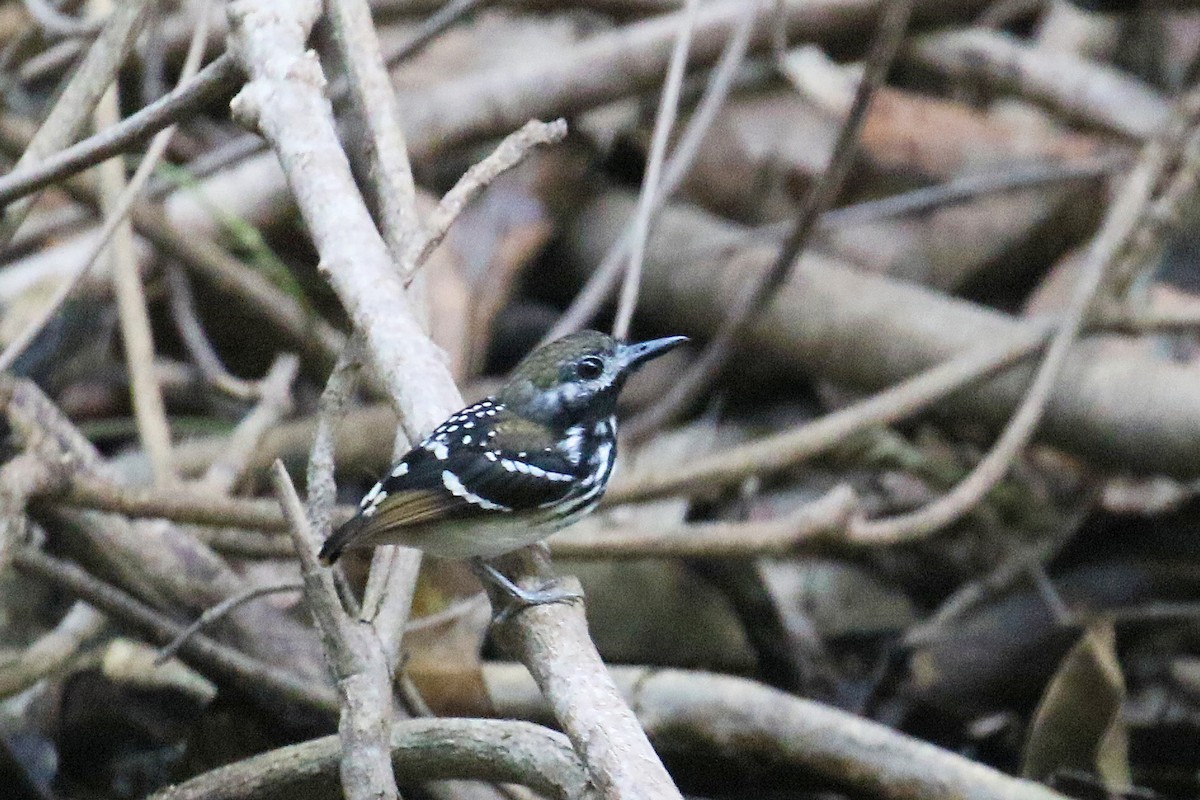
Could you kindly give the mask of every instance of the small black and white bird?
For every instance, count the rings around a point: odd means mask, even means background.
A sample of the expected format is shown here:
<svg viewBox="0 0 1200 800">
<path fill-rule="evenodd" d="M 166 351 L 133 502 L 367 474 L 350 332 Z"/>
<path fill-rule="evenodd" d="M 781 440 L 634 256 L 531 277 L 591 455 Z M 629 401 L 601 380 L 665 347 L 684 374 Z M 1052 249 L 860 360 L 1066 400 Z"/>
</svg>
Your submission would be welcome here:
<svg viewBox="0 0 1200 800">
<path fill-rule="evenodd" d="M 365 495 L 355 516 L 329 536 L 319 555 L 325 564 L 333 563 L 345 549 L 393 544 L 417 548 L 435 557 L 470 559 L 475 570 L 527 605 L 565 599 L 560 591 L 533 592 L 517 587 L 483 561 L 534 543 L 592 512 L 604 494 L 616 457 L 616 402 L 627 377 L 640 366 L 687 340 L 682 335 L 626 344 L 596 331 L 582 331 L 549 343 L 525 357 L 500 392 L 454 414 L 396 463 L 387 475 Z"/>
</svg>

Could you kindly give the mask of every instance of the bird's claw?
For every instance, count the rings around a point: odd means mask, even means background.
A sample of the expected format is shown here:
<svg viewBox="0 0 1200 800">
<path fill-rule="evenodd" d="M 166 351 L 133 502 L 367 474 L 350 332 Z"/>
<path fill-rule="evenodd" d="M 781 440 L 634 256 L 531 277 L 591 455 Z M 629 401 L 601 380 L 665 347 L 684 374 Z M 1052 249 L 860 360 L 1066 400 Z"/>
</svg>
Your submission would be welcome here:
<svg viewBox="0 0 1200 800">
<path fill-rule="evenodd" d="M 582 593 L 563 589 L 556 578 L 544 583 L 536 589 L 526 589 L 516 584 L 493 566 L 481 560 L 473 560 L 472 564 L 480 578 L 500 590 L 508 600 L 493 616 L 493 624 L 502 624 L 518 613 L 533 606 L 557 603 L 582 601 L 583 597 Z"/>
</svg>

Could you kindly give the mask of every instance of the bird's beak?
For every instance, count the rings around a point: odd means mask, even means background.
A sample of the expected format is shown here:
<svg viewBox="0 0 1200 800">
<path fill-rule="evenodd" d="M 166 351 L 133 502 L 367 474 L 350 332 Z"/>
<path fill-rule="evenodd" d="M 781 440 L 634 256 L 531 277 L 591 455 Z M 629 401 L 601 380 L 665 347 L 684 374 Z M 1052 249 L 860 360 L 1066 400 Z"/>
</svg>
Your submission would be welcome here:
<svg viewBox="0 0 1200 800">
<path fill-rule="evenodd" d="M 645 363 L 664 354 L 679 345 L 689 340 L 687 336 L 672 336 L 642 342 L 620 345 L 619 354 L 623 370 L 630 371 L 636 369 Z"/>
</svg>

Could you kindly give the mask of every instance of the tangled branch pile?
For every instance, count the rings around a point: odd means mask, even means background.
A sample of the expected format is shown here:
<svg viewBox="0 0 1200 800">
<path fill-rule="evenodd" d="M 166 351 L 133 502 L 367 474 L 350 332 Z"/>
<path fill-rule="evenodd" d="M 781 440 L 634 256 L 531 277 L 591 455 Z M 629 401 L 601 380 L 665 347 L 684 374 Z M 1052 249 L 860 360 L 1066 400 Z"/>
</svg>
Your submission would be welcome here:
<svg viewBox="0 0 1200 800">
<path fill-rule="evenodd" d="M 1200 143 L 1200 12 L 1190 0 L 1090 3 L 1061 0 L 187 0 L 0 3 L 0 405 L 6 425 L 0 479 L 0 788 L 10 798 L 518 797 L 929 798 L 1197 797 L 1200 730 L 1200 552 L 1195 541 L 1200 471 L 1200 283 L 1196 264 Z M 582 584 L 587 603 L 534 606 L 493 623 L 487 599 L 467 567 L 390 546 L 319 568 L 313 553 L 390 462 L 457 408 L 484 395 L 535 344 L 585 326 L 635 338 L 687 333 L 692 342 L 648 366 L 624 393 L 619 465 L 601 512 L 547 540 L 554 570 Z M 504 560 L 516 581 L 539 582 L 550 564 L 536 548 Z"/>
</svg>

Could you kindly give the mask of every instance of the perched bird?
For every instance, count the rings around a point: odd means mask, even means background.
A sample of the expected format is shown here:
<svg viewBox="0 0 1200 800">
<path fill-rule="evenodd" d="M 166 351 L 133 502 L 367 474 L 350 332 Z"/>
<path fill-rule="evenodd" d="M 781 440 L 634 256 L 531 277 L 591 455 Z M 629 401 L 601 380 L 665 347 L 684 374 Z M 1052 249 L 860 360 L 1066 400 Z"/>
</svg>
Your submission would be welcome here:
<svg viewBox="0 0 1200 800">
<path fill-rule="evenodd" d="M 627 344 L 595 331 L 581 331 L 550 343 L 529 354 L 516 368 L 501 391 L 452 415 L 394 465 L 390 472 L 365 495 L 355 516 L 329 536 L 319 555 L 325 564 L 333 563 L 345 549 L 392 544 L 414 547 L 436 557 L 469 559 L 477 573 L 526 605 L 564 600 L 562 592 L 522 590 L 484 561 L 538 541 L 593 511 L 605 491 L 616 456 L 616 402 L 627 376 L 644 364 L 687 340 L 682 335 Z"/>
</svg>

